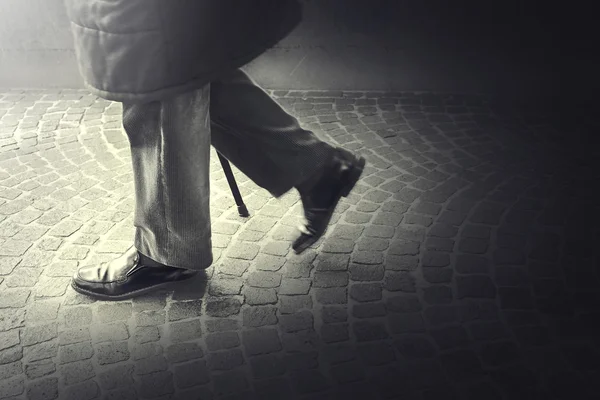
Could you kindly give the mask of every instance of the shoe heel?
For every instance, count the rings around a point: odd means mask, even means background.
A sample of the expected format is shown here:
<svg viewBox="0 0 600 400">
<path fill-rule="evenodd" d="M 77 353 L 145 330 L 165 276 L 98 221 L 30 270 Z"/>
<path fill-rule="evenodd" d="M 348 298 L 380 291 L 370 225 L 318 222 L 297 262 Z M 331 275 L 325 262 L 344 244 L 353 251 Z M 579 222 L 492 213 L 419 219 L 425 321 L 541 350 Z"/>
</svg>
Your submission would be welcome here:
<svg viewBox="0 0 600 400">
<path fill-rule="evenodd" d="M 341 193 L 342 197 L 347 197 L 353 189 L 360 178 L 364 170 L 366 163 L 365 157 L 360 157 L 355 165 L 354 164 L 349 176 L 349 182 L 344 188 Z"/>
</svg>

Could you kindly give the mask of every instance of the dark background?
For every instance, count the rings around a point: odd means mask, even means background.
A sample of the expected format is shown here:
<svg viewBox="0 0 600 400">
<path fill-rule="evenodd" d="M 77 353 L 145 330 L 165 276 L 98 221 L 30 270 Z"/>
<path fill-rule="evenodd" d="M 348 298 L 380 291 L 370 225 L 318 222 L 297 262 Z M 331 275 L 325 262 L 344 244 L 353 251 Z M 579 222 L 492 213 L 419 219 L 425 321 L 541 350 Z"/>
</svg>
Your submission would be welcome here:
<svg viewBox="0 0 600 400">
<path fill-rule="evenodd" d="M 591 2 L 475 1 L 340 0 L 302 0 L 305 5 L 305 19 L 301 26 L 275 48 L 251 64 L 248 69 L 260 84 L 272 88 L 414 91 L 436 91 L 460 93 L 487 93 L 525 103 L 560 102 L 582 106 L 590 104 L 599 85 L 597 75 L 598 63 L 596 51 L 597 17 Z M 0 4 L 0 87 L 82 87 L 76 67 L 69 29 L 62 0 L 3 0 Z"/>
</svg>

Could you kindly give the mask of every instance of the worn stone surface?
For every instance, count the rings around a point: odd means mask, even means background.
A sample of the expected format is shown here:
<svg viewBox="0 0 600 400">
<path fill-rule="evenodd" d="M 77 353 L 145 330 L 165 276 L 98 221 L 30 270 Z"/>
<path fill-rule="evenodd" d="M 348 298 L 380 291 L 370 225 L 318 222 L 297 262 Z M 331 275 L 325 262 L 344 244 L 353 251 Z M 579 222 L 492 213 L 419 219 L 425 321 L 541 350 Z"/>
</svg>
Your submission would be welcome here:
<svg viewBox="0 0 600 400">
<path fill-rule="evenodd" d="M 568 125 L 558 125 L 542 114 L 512 113 L 484 97 L 445 94 L 295 91 L 268 92 L 306 127 L 325 140 L 363 155 L 369 163 L 351 195 L 341 200 L 325 237 L 299 256 L 290 250 L 303 209 L 296 191 L 274 200 L 233 166 L 251 218 L 239 218 L 227 181 L 213 150 L 211 161 L 211 205 L 214 264 L 194 285 L 119 302 L 96 301 L 75 293 L 68 285 L 78 267 L 111 261 L 132 244 L 134 195 L 129 144 L 120 122 L 122 107 L 79 90 L 29 91 L 13 90 L 0 93 L 0 398 L 57 399 L 317 399 L 358 398 L 473 399 L 570 398 L 576 393 L 597 396 L 598 318 L 600 275 L 597 269 L 600 209 L 592 192 L 597 149 L 583 140 L 566 141 L 586 127 L 578 118 L 564 118 Z"/>
</svg>

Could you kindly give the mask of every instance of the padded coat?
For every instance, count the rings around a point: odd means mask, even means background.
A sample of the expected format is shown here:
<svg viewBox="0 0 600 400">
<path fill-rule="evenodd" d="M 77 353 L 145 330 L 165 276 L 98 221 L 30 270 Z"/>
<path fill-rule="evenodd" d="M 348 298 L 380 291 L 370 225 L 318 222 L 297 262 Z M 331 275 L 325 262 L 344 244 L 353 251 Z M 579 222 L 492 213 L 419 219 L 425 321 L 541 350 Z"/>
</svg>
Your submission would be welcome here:
<svg viewBox="0 0 600 400">
<path fill-rule="evenodd" d="M 75 49 L 80 71 L 88 89 L 98 96 L 113 101 L 139 103 L 154 101 L 202 87 L 219 76 L 223 72 L 241 67 L 254 59 L 279 42 L 297 26 L 302 17 L 302 7 L 298 0 L 65 0 L 75 44 Z"/>
</svg>

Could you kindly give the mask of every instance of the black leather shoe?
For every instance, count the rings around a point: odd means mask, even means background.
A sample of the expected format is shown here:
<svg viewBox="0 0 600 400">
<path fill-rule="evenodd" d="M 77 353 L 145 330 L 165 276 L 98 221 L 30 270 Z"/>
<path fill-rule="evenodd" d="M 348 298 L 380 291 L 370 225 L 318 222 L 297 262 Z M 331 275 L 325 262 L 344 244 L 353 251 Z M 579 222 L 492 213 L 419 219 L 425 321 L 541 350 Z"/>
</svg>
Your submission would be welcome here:
<svg viewBox="0 0 600 400">
<path fill-rule="evenodd" d="M 197 275 L 199 271 L 195 271 L 167 266 L 153 262 L 144 263 L 136 249 L 132 247 L 122 256 L 108 263 L 104 263 L 99 266 L 92 266 L 79 269 L 73 277 L 71 285 L 75 291 L 102 300 L 122 300 L 142 295 L 168 286 L 174 283 L 189 279 Z"/>
<path fill-rule="evenodd" d="M 337 148 L 331 160 L 323 170 L 308 181 L 297 187 L 302 201 L 306 221 L 306 225 L 300 227 L 301 234 L 294 242 L 292 246 L 296 254 L 301 253 L 321 238 L 325 232 L 340 199 L 349 195 L 362 174 L 366 163 L 363 157 L 359 158 L 344 149 Z"/>
</svg>

